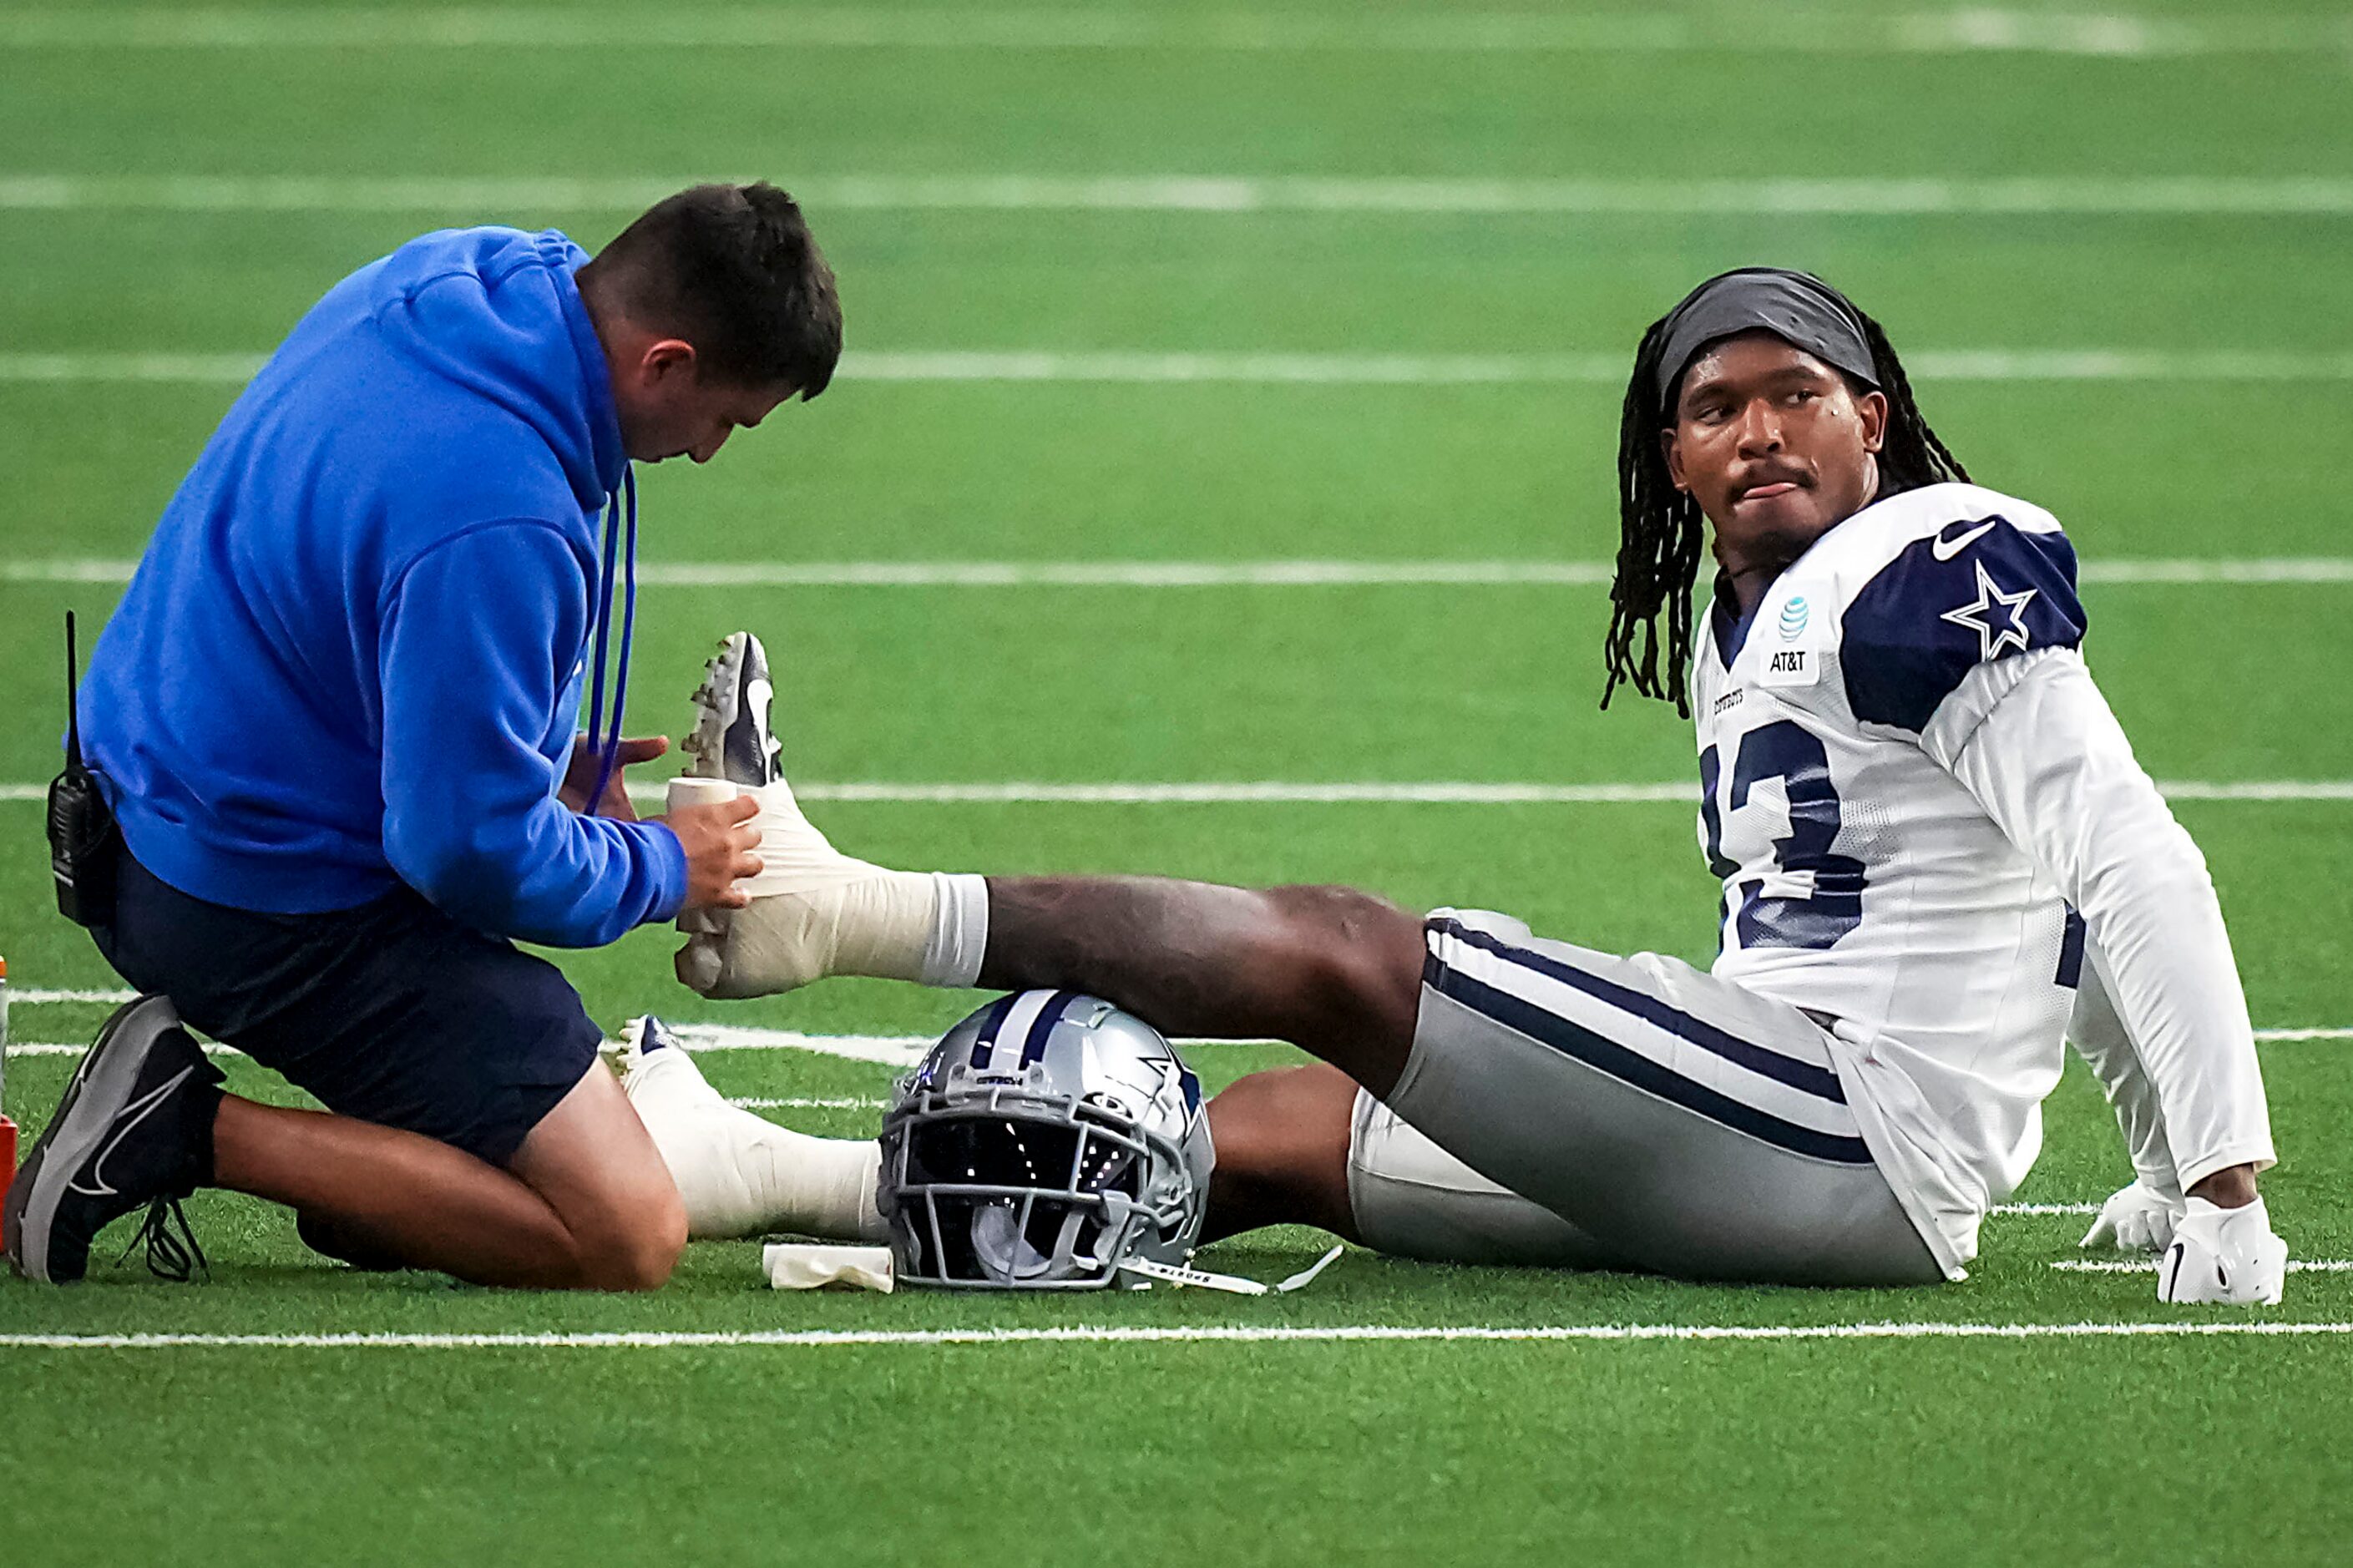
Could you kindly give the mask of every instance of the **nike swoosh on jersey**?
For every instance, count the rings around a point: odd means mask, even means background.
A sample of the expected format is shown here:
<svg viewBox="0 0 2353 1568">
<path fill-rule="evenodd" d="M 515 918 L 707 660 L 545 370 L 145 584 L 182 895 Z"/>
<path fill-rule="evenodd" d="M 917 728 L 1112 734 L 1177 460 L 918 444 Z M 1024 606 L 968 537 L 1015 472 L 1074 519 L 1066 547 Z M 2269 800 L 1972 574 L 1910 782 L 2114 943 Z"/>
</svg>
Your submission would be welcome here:
<svg viewBox="0 0 2353 1568">
<path fill-rule="evenodd" d="M 1976 525 L 1957 538 L 1948 538 L 1940 531 L 1932 542 L 1932 552 L 1938 562 L 1950 561 L 1971 543 L 1992 529 L 1998 520 L 1989 520 Z"/>
</svg>

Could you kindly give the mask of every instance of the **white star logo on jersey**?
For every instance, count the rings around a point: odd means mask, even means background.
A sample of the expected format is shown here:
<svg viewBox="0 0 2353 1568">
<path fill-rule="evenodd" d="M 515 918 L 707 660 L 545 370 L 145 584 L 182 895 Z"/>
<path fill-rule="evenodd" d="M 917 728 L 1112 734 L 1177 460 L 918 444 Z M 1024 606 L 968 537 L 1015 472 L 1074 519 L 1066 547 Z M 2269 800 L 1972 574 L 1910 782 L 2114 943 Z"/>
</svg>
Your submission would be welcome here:
<svg viewBox="0 0 2353 1568">
<path fill-rule="evenodd" d="M 2026 652 L 2030 640 L 2023 612 L 2039 591 L 2031 588 L 2010 595 L 1998 588 L 1981 560 L 1974 563 L 1978 596 L 1971 603 L 1943 613 L 1939 618 L 1977 632 L 1980 638 L 1982 660 L 1991 661 L 2007 647 Z M 2008 624 L 1997 627 L 1991 613 L 1998 608 L 2006 615 Z"/>
</svg>

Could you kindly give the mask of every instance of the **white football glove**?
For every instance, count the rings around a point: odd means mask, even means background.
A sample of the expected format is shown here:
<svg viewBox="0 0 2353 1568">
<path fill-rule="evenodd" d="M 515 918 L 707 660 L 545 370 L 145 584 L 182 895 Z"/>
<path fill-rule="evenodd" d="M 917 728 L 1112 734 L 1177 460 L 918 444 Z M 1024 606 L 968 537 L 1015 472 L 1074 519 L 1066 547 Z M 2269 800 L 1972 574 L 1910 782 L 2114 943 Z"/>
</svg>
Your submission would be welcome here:
<svg viewBox="0 0 2353 1568">
<path fill-rule="evenodd" d="M 2108 1246 L 2123 1251 L 2161 1252 L 2171 1243 L 2181 1215 L 2179 1201 L 2137 1181 L 2108 1197 L 2095 1220 L 2078 1244 L 2081 1249 Z"/>
<path fill-rule="evenodd" d="M 2158 1266 L 2158 1299 L 2169 1303 L 2275 1304 L 2282 1300 L 2287 1256 L 2287 1244 L 2272 1230 L 2262 1198 L 2238 1208 L 2224 1208 L 2193 1195 L 2175 1228 L 2174 1239 Z"/>
</svg>

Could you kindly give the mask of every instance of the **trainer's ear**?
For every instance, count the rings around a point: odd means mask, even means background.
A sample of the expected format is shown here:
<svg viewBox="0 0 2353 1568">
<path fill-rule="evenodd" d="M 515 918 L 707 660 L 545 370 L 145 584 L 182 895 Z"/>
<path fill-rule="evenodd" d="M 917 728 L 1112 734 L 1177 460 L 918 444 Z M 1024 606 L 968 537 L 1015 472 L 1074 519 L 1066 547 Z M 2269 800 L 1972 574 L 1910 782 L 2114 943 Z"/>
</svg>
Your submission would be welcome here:
<svg viewBox="0 0 2353 1568">
<path fill-rule="evenodd" d="M 640 356 L 639 365 L 643 379 L 649 385 L 657 384 L 681 374 L 691 378 L 695 372 L 697 358 L 696 351 L 691 343 L 674 337 L 655 340 L 646 347 Z"/>
</svg>

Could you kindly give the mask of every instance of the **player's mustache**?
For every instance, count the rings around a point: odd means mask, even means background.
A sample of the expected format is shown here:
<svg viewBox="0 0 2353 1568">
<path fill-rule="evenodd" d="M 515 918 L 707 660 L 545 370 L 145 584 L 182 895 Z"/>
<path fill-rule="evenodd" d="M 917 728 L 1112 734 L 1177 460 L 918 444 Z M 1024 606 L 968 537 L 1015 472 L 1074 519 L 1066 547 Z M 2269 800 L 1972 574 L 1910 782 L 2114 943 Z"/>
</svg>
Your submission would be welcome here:
<svg viewBox="0 0 2353 1568">
<path fill-rule="evenodd" d="M 1810 468 L 1782 464 L 1763 464 L 1744 468 L 1736 478 L 1734 491 L 1734 500 L 1741 499 L 1753 489 L 1778 483 L 1788 483 L 1802 488 L 1810 488 L 1814 481 Z"/>
</svg>

